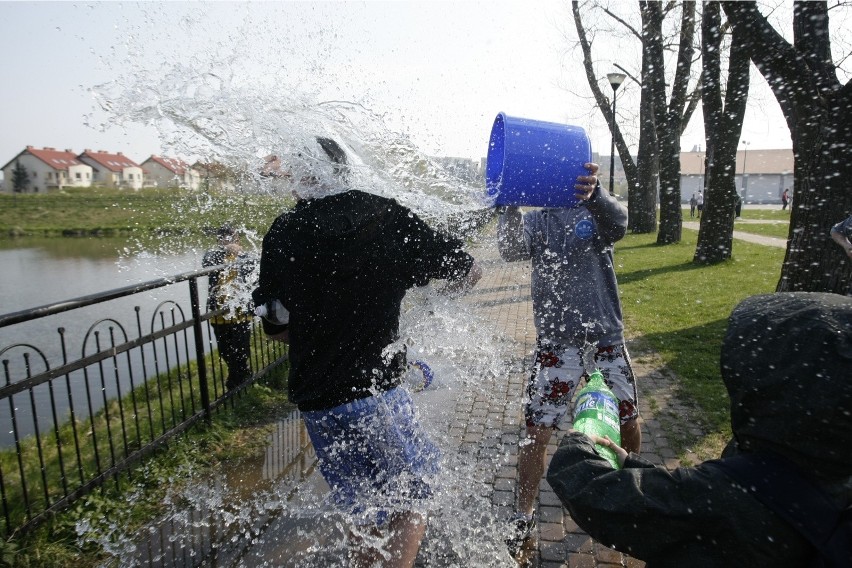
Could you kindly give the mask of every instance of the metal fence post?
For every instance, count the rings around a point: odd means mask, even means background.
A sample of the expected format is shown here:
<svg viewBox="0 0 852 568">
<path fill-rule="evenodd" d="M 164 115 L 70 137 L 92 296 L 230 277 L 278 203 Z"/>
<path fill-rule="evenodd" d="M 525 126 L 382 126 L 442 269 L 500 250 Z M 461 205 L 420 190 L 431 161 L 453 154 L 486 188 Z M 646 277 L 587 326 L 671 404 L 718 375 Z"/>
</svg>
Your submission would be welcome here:
<svg viewBox="0 0 852 568">
<path fill-rule="evenodd" d="M 207 378 L 207 372 L 201 321 L 201 314 L 198 290 L 197 277 L 193 277 L 189 279 L 189 285 L 193 330 L 200 387 L 201 404 L 205 414 L 205 419 L 209 424 L 212 420 L 212 416 Z"/>
</svg>

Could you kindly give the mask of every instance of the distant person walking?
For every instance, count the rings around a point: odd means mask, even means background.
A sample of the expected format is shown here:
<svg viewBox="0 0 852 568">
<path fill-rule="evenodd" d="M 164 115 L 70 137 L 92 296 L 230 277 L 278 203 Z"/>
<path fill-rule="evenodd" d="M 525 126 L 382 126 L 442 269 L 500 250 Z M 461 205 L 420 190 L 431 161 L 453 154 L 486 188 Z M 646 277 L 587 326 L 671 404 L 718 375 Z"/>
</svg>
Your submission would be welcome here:
<svg viewBox="0 0 852 568">
<path fill-rule="evenodd" d="M 217 230 L 217 246 L 205 253 L 202 262 L 203 267 L 225 265 L 224 269 L 209 274 L 209 291 L 207 307 L 209 311 L 227 308 L 226 312 L 211 318 L 210 322 L 216 339 L 220 357 L 224 360 L 228 368 L 227 389 L 232 390 L 238 387 L 252 376 L 252 371 L 249 363 L 252 314 L 246 307 L 250 300 L 251 277 L 256 265 L 256 261 L 241 248 L 239 232 L 229 225 L 225 225 Z"/>
<path fill-rule="evenodd" d="M 694 192 L 689 202 L 690 206 L 690 217 L 693 218 L 695 217 L 697 204 L 697 197 L 695 192 Z"/>
<path fill-rule="evenodd" d="M 697 207 L 698 217 L 700 220 L 704 205 L 704 196 L 703 194 L 700 190 L 697 195 Z"/>
<path fill-rule="evenodd" d="M 782 210 L 786 210 L 790 202 L 789 189 L 790 188 L 785 188 L 783 192 L 781 197 L 782 203 Z"/>
</svg>

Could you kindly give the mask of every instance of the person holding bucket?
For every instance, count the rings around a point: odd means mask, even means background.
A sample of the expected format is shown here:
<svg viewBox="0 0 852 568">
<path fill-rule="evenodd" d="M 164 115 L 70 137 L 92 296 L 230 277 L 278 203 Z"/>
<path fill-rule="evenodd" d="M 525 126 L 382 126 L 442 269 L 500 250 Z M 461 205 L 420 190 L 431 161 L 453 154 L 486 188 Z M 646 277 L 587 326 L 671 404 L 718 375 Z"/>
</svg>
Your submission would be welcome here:
<svg viewBox="0 0 852 568">
<path fill-rule="evenodd" d="M 624 344 L 622 314 L 613 262 L 613 245 L 625 235 L 627 227 L 627 211 L 597 180 L 599 166 L 590 161 L 591 150 L 585 135 L 574 135 L 566 142 L 564 135 L 530 141 L 531 121 L 524 121 L 516 136 L 511 129 L 516 127 L 511 118 L 501 114 L 492 133 L 491 151 L 499 155 L 489 155 L 489 166 L 493 167 L 490 179 L 499 209 L 498 242 L 502 258 L 507 261 L 530 260 L 532 264 L 532 296 L 537 345 L 533 368 L 527 386 L 528 399 L 525 406 L 527 439 L 521 446 L 519 457 L 519 486 L 515 513 L 511 518 L 507 543 L 512 554 L 516 554 L 534 530 L 534 507 L 545 465 L 546 448 L 552 434 L 567 413 L 569 404 L 578 386 L 592 369 L 600 369 L 607 384 L 619 399 L 622 445 L 629 451 L 639 453 L 641 437 L 638 421 L 638 399 L 633 370 Z M 525 140 L 528 147 L 516 152 L 524 157 L 545 155 L 532 146 L 539 144 L 548 152 L 563 148 L 557 157 L 559 164 L 580 160 L 576 168 L 565 173 L 561 182 L 548 181 L 550 189 L 542 191 L 540 177 L 507 192 L 506 181 L 512 179 L 511 168 L 517 166 L 513 149 L 502 144 L 510 139 L 512 145 Z M 541 207 L 521 215 L 518 205 L 537 205 Z M 550 176 L 554 172 L 539 161 L 538 165 Z"/>
</svg>

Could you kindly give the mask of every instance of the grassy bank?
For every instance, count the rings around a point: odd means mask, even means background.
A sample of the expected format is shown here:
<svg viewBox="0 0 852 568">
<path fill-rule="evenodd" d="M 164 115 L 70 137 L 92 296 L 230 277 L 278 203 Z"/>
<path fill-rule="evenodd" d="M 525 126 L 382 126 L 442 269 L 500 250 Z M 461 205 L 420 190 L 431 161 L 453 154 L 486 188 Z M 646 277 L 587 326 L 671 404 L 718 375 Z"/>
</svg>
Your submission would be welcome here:
<svg viewBox="0 0 852 568">
<path fill-rule="evenodd" d="M 118 235 L 138 233 L 177 234 L 200 234 L 228 220 L 252 230 L 265 232 L 274 218 L 283 210 L 292 206 L 292 199 L 278 196 L 195 192 L 161 188 L 144 189 L 139 191 L 98 188 L 74 188 L 42 194 L 30 194 L 0 195 L 0 237 L 19 236 L 55 236 Z"/>
<path fill-rule="evenodd" d="M 165 497 L 168 491 L 225 462 L 232 462 L 256 455 L 276 422 L 292 408 L 286 398 L 286 364 L 235 398 L 232 404 L 213 414 L 211 425 L 195 427 L 168 442 L 164 451 L 156 452 L 128 473 L 119 475 L 53 517 L 31 532 L 16 536 L 7 542 L 0 539 L 0 565 L 24 568 L 50 568 L 58 566 L 92 567 L 101 565 L 104 560 L 104 551 L 92 543 L 101 538 L 108 540 L 114 525 L 122 526 L 122 533 L 131 534 L 166 511 Z M 105 435 L 102 411 L 97 418 L 95 427 L 101 436 Z M 14 451 L 2 454 L 4 461 L 14 461 Z M 81 423 L 80 430 L 90 429 L 90 425 Z M 62 434 L 68 434 L 71 426 L 65 425 Z M 81 524 L 88 528 L 78 535 Z"/>
<path fill-rule="evenodd" d="M 659 353 L 665 363 L 679 378 L 679 397 L 694 404 L 695 410 L 689 419 L 697 422 L 708 435 L 702 441 L 688 435 L 687 429 L 691 424 L 679 422 L 683 417 L 672 417 L 668 428 L 675 439 L 676 449 L 682 452 L 686 447 L 710 455 L 718 450 L 720 440 L 727 439 L 730 433 L 728 398 L 720 377 L 719 362 L 721 342 L 730 312 L 739 301 L 751 295 L 774 292 L 785 250 L 734 240 L 733 259 L 714 266 L 698 266 L 691 263 L 696 243 L 697 231 L 684 230 L 682 243 L 665 246 L 655 245 L 656 235 L 629 235 L 616 246 L 616 263 L 626 325 L 631 335 L 639 335 L 654 350 Z"/>
</svg>

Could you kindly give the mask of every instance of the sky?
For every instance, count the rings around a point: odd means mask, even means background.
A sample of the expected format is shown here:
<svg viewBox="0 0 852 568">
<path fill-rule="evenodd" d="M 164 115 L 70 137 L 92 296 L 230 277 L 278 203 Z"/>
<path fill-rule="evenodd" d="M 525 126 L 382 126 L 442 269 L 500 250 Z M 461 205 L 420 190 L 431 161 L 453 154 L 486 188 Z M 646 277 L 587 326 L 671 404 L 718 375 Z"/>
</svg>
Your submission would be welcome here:
<svg viewBox="0 0 852 568">
<path fill-rule="evenodd" d="M 392 130 L 406 136 L 426 154 L 478 159 L 486 154 L 490 130 L 497 113 L 582 126 L 589 134 L 594 152 L 609 155 L 610 136 L 599 113 L 593 109 L 578 50 L 573 48 L 574 34 L 569 2 L 365 2 L 139 2 L 0 2 L 0 50 L 4 55 L 4 84 L 0 92 L 0 162 L 6 163 L 27 146 L 120 151 L 139 163 L 152 154 L 191 154 L 201 147 L 175 143 L 176 129 L 164 123 L 163 113 L 196 131 L 218 114 L 241 113 L 239 97 L 251 93 L 244 100 L 254 123 L 291 111 L 294 105 L 340 100 L 357 105 Z M 749 149 L 791 147 L 790 136 L 777 104 L 759 74 L 753 69 L 753 85 L 742 139 L 749 141 Z M 607 44 L 600 35 L 596 45 L 596 71 L 602 79 L 617 63 L 635 70 L 639 62 L 638 45 L 623 38 Z M 627 82 L 619 92 L 619 113 L 629 131 L 631 107 L 638 101 L 638 87 Z M 203 99 L 210 83 L 231 97 L 229 108 L 191 104 L 195 95 Z M 681 142 L 685 151 L 704 142 L 699 109 Z M 180 93 L 179 111 L 159 103 Z"/>
</svg>

